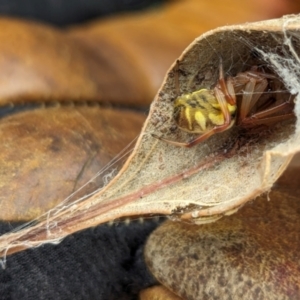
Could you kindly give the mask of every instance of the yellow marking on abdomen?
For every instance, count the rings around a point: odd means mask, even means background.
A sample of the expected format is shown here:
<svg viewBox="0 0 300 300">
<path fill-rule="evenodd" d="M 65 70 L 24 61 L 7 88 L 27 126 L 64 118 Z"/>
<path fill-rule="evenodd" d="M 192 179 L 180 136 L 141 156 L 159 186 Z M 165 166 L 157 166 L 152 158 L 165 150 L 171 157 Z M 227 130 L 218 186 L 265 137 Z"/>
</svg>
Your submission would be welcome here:
<svg viewBox="0 0 300 300">
<path fill-rule="evenodd" d="M 215 125 L 223 125 L 224 123 L 224 115 L 221 113 L 217 114 L 209 113 L 208 118 L 209 116 L 210 121 Z"/>
<path fill-rule="evenodd" d="M 189 130 L 191 131 L 193 130 L 192 125 L 191 115 L 191 111 L 187 106 L 185 109 L 185 115 L 188 122 Z"/>
<path fill-rule="evenodd" d="M 203 112 L 197 111 L 195 112 L 195 116 L 194 116 L 196 121 L 199 125 L 201 127 L 202 131 L 205 131 L 206 129 L 206 119 L 204 115 L 201 113 Z"/>
</svg>

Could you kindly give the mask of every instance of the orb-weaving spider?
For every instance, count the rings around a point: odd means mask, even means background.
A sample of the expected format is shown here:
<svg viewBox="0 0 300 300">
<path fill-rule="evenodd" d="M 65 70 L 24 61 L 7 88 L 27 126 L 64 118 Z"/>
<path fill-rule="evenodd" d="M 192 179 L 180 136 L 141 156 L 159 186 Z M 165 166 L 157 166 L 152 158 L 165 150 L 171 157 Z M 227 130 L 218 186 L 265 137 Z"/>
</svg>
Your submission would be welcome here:
<svg viewBox="0 0 300 300">
<path fill-rule="evenodd" d="M 278 100 L 273 98 L 265 99 L 258 104 L 268 85 L 268 79 L 275 80 L 275 76 L 267 73 L 259 72 L 256 67 L 252 67 L 249 71 L 239 73 L 234 77 L 228 77 L 225 81 L 223 67 L 220 62 L 219 79 L 217 85 L 211 90 L 204 88 L 191 93 L 181 95 L 174 101 L 174 118 L 179 128 L 190 133 L 200 133 L 202 134 L 189 142 L 178 142 L 154 135 L 153 136 L 161 140 L 173 145 L 185 147 L 191 147 L 207 139 L 213 135 L 227 130 L 234 124 L 246 128 L 250 128 L 259 125 L 267 125 L 288 119 L 294 116 L 293 111 L 294 102 L 290 100 L 276 101 Z M 179 91 L 178 76 L 178 60 L 175 72 L 177 93 Z M 236 94 L 241 92 L 242 96 L 239 104 L 237 102 Z M 257 107 L 253 112 L 253 107 Z"/>
</svg>

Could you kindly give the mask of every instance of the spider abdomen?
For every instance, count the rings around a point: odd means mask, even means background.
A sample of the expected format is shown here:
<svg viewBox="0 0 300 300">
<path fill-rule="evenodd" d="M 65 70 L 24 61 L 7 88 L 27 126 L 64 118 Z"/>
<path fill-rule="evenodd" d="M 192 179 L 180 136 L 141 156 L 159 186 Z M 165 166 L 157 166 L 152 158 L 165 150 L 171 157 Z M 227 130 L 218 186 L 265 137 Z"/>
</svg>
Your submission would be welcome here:
<svg viewBox="0 0 300 300">
<path fill-rule="evenodd" d="M 206 89 L 201 89 L 192 93 L 182 95 L 177 98 L 174 103 L 174 117 L 178 127 L 185 131 L 196 133 L 202 133 L 212 129 L 213 127 L 222 125 L 225 121 L 225 119 L 217 99 L 216 98 L 213 91 Z M 231 115 L 234 116 L 236 110 L 236 106 L 228 104 L 228 109 Z"/>
</svg>

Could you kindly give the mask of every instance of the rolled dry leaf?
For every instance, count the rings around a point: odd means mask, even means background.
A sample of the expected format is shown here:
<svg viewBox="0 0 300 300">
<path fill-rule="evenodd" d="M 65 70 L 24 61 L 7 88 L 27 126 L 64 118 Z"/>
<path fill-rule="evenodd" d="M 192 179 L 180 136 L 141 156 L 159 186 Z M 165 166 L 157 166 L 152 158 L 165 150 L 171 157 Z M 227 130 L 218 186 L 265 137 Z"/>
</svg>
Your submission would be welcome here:
<svg viewBox="0 0 300 300">
<path fill-rule="evenodd" d="M 82 229 L 115 219 L 128 216 L 162 214 L 171 216 L 175 219 L 201 223 L 214 220 L 238 210 L 246 202 L 269 190 L 288 164 L 292 157 L 300 148 L 300 139 L 297 119 L 300 113 L 298 96 L 294 97 L 295 105 L 294 113 L 296 117 L 288 120 L 252 131 L 241 132 L 237 126 L 218 134 L 194 147 L 188 149 L 171 145 L 151 136 L 154 134 L 180 142 L 188 141 L 193 135 L 185 133 L 176 127 L 173 115 L 173 102 L 176 95 L 175 63 L 167 75 L 151 107 L 150 113 L 133 153 L 116 177 L 102 191 L 88 199 L 80 201 L 47 214 L 37 225 L 9 235 L 3 236 L 0 240 L 0 249 L 4 252 L 11 253 L 20 249 L 39 245 L 48 241 L 57 241 L 69 234 Z M 283 18 L 250 24 L 222 27 L 202 35 L 187 48 L 180 58 L 179 84 L 181 92 L 186 93 L 215 86 L 219 75 L 220 58 L 226 75 L 236 76 L 240 72 L 248 71 L 254 66 L 261 66 L 264 71 L 279 79 L 270 88 L 271 93 L 265 93 L 261 97 L 270 97 L 285 102 L 300 91 L 299 78 L 299 60 L 297 54 L 300 46 L 298 33 L 300 22 L 298 16 L 288 16 Z"/>
<path fill-rule="evenodd" d="M 153 232 L 147 242 L 145 248 L 145 256 L 148 267 L 159 282 L 184 299 L 298 299 L 300 292 L 300 262 L 299 255 L 300 241 L 298 234 L 300 227 L 300 217 L 299 187 L 295 193 L 288 193 L 277 190 L 270 194 L 272 201 L 268 201 L 263 197 L 243 207 L 239 213 L 211 224 L 197 225 L 168 221 Z"/>
</svg>

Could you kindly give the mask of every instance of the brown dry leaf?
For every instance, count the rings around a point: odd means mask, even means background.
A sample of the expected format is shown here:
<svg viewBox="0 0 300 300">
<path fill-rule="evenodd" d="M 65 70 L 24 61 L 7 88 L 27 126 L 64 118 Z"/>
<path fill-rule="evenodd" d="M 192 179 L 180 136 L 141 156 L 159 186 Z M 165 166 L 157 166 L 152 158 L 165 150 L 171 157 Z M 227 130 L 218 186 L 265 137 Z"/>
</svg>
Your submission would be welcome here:
<svg viewBox="0 0 300 300">
<path fill-rule="evenodd" d="M 0 18 L 0 25 L 2 29 L 0 33 L 0 105 L 17 104 L 27 102 L 46 102 L 58 100 L 62 101 L 69 100 L 75 101 L 83 99 L 87 100 L 103 98 L 99 91 L 97 82 L 93 76 L 93 68 L 95 68 L 95 61 L 91 59 L 86 51 L 72 39 L 67 37 L 62 31 L 48 26 L 39 24 L 32 22 L 6 18 Z"/>
<path fill-rule="evenodd" d="M 139 299 L 142 300 L 182 300 L 182 299 L 171 292 L 166 288 L 162 286 L 155 286 L 148 288 L 140 292 Z"/>
<path fill-rule="evenodd" d="M 300 226 L 300 214 L 299 189 L 289 193 L 277 189 L 270 194 L 271 202 L 262 197 L 244 207 L 236 214 L 212 224 L 204 224 L 200 226 L 178 222 L 168 221 L 153 232 L 150 236 L 145 247 L 145 256 L 149 269 L 159 282 L 184 299 L 298 299 L 300 291 L 300 258 L 299 254 L 300 244 L 299 234 Z"/>
<path fill-rule="evenodd" d="M 165 6 L 138 14 L 129 14 L 99 21 L 86 25 L 62 30 L 30 21 L 5 18 L 0 18 L 0 25 L 2 29 L 0 35 L 0 105 L 17 104 L 27 102 L 71 101 L 76 102 L 84 100 L 116 103 L 124 105 L 144 106 L 149 104 L 153 99 L 169 66 L 191 41 L 197 37 L 200 33 L 224 24 L 231 24 L 264 19 L 277 14 L 255 3 L 232 0 L 230 5 L 226 5 L 221 1 L 190 1 L 171 1 Z M 297 7 L 286 6 L 296 12 Z M 272 8 L 278 7 L 273 4 Z"/>
<path fill-rule="evenodd" d="M 83 106 L 58 106 L 32 109 L 7 116 L 1 118 L 0 127 L 0 159 L 1 163 L 0 174 L 0 188 L 1 192 L 0 199 L 1 206 L 0 215 L 0 220 L 11 221 L 32 220 L 46 212 L 66 199 L 70 202 L 79 197 L 89 194 L 105 184 L 125 161 L 126 148 L 137 136 L 146 116 L 139 113 L 123 110 L 104 108 L 97 106 Z M 115 162 L 112 169 L 108 164 L 123 150 L 124 157 L 119 157 L 119 161 Z"/>
<path fill-rule="evenodd" d="M 285 168 L 294 154 L 299 150 L 300 140 L 298 125 L 295 120 L 273 127 L 258 139 L 251 139 L 243 144 L 242 151 L 235 151 L 229 157 L 225 150 L 232 152 L 231 144 L 242 140 L 235 127 L 224 133 L 215 135 L 206 142 L 190 149 L 175 147 L 152 137 L 153 133 L 172 139 L 187 141 L 191 136 L 181 132 L 174 127 L 172 102 L 175 96 L 174 70 L 170 69 L 163 85 L 151 107 L 150 113 L 133 153 L 120 172 L 102 191 L 88 199 L 54 209 L 41 219 L 37 225 L 22 230 L 2 237 L 0 241 L 0 248 L 3 254 L 26 248 L 40 245 L 48 241 L 56 242 L 65 236 L 76 231 L 121 217 L 137 215 L 158 214 L 171 215 L 180 219 L 192 219 L 198 222 L 201 216 L 203 222 L 214 220 L 225 214 L 230 214 L 246 202 L 269 190 Z M 288 16 L 280 19 L 241 25 L 223 27 L 202 35 L 189 46 L 180 58 L 180 87 L 182 91 L 196 90 L 201 86 L 210 87 L 215 85 L 218 75 L 219 59 L 222 58 L 225 72 L 232 75 L 247 70 L 254 65 L 263 64 L 281 79 L 289 91 L 294 94 L 300 91 L 298 64 L 299 39 L 298 32 L 300 24 L 298 16 Z M 298 119 L 300 113 L 299 102 L 296 97 L 295 115 Z M 289 97 L 289 93 L 281 93 L 282 97 Z"/>
<path fill-rule="evenodd" d="M 106 101 L 128 105 L 149 105 L 161 84 L 165 74 L 169 67 L 185 48 L 190 43 L 201 33 L 225 24 L 235 24 L 250 21 L 256 21 L 275 16 L 270 11 L 251 1 L 231 0 L 230 6 L 221 1 L 210 1 L 186 0 L 184 1 L 169 1 L 167 5 L 135 14 L 128 14 L 100 20 L 71 28 L 67 32 L 69 37 L 74 38 L 81 47 L 97 62 L 101 62 L 100 68 L 96 63 L 94 70 L 94 78 L 99 87 L 99 92 L 104 96 Z"/>
</svg>

